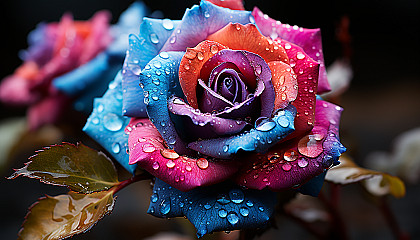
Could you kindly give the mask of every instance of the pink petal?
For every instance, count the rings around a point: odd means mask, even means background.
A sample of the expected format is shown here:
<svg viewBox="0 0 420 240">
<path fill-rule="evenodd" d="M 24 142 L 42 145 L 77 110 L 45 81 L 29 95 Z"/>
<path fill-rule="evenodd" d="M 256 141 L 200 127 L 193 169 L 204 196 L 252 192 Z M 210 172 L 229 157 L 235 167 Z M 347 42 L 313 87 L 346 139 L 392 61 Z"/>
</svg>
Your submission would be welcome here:
<svg viewBox="0 0 420 240">
<path fill-rule="evenodd" d="M 208 1 L 218 6 L 219 6 L 231 9 L 232 10 L 245 10 L 243 4 L 243 0 L 206 0 Z"/>
<path fill-rule="evenodd" d="M 196 159 L 185 156 L 180 156 L 174 151 L 167 148 L 166 144 L 161 136 L 149 119 L 134 119 L 134 117 L 126 128 L 126 133 L 129 134 L 130 164 L 138 163 L 138 165 L 156 177 L 164 181 L 174 187 L 182 191 L 188 191 L 196 187 L 210 185 L 226 180 L 236 172 L 239 164 L 233 161 L 228 162 L 220 161 L 214 161 L 203 158 Z"/>
<path fill-rule="evenodd" d="M 330 90 L 330 86 L 328 82 L 324 60 L 322 48 L 322 42 L 321 33 L 320 29 L 309 29 L 303 28 L 296 26 L 291 26 L 288 24 L 283 24 L 269 17 L 256 7 L 255 7 L 252 13 L 254 17 L 256 23 L 260 30 L 265 36 L 269 36 L 274 39 L 279 38 L 286 40 L 295 44 L 299 46 L 312 58 L 320 64 L 320 72 L 319 76 L 318 89 L 318 94 L 324 93 Z"/>
</svg>

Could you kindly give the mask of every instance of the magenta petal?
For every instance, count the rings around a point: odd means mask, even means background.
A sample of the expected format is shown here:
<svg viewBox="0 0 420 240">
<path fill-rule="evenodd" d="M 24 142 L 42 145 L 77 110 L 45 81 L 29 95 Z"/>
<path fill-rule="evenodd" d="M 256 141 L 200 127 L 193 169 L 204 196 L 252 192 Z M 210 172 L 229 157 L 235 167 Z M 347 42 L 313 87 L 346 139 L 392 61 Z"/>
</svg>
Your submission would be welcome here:
<svg viewBox="0 0 420 240">
<path fill-rule="evenodd" d="M 13 74 L 3 79 L 0 85 L 0 101 L 9 104 L 19 106 L 23 106 L 28 105 L 33 103 L 40 98 L 40 93 L 30 90 L 31 84 L 30 80 L 24 78 L 16 74 Z"/>
<path fill-rule="evenodd" d="M 286 40 L 295 44 L 301 47 L 309 56 L 315 60 L 320 64 L 319 75 L 318 90 L 318 94 L 321 94 L 331 90 L 328 82 L 324 60 L 322 48 L 322 42 L 321 33 L 320 29 L 309 29 L 303 28 L 296 26 L 291 26 L 288 24 L 283 24 L 269 17 L 256 7 L 255 7 L 252 13 L 255 19 L 256 24 L 263 35 L 268 36 L 274 39 L 279 38 Z"/>
<path fill-rule="evenodd" d="M 223 135 L 229 135 L 241 132 L 248 124 L 244 121 L 229 119 L 219 118 L 213 114 L 207 113 L 201 113 L 199 110 L 195 109 L 188 105 L 182 100 L 176 97 L 172 97 L 168 103 L 168 107 L 170 111 L 174 114 L 181 116 L 185 116 L 189 118 L 184 122 L 185 125 L 183 130 L 189 135 L 193 135 L 195 139 L 200 137 L 201 138 L 214 138 Z"/>
<path fill-rule="evenodd" d="M 216 162 L 202 158 L 196 159 L 178 155 L 175 151 L 168 149 L 162 137 L 152 123 L 147 119 L 134 119 L 134 117 L 126 128 L 126 132 L 129 136 L 130 164 L 138 163 L 138 165 L 156 177 L 164 181 L 174 187 L 182 191 L 188 191 L 196 187 L 211 185 L 226 180 L 236 172 L 239 164 L 233 161 L 228 162 L 220 161 Z"/>
<path fill-rule="evenodd" d="M 322 173 L 333 165 L 337 163 L 339 156 L 346 150 L 339 141 L 338 132 L 338 126 L 340 119 L 342 108 L 333 104 L 318 99 L 316 103 L 315 125 L 311 132 L 296 142 L 279 144 L 270 149 L 270 151 L 264 154 L 255 154 L 247 159 L 245 167 L 241 169 L 235 179 L 236 183 L 253 189 L 262 189 L 266 187 L 273 190 L 278 191 L 292 188 L 296 188 Z"/>
</svg>

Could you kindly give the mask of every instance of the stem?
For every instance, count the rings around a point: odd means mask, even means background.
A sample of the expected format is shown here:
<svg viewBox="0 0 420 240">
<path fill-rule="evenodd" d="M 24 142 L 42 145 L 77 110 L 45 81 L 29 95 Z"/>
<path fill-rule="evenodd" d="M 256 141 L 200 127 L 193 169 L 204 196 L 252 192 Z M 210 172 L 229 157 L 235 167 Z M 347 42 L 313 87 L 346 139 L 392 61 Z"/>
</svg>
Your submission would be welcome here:
<svg viewBox="0 0 420 240">
<path fill-rule="evenodd" d="M 137 182 L 143 180 L 149 179 L 152 177 L 149 173 L 145 172 L 144 173 L 137 175 L 134 176 L 129 179 L 123 181 L 118 184 L 113 190 L 113 194 L 117 193 L 119 191 L 129 185 L 135 182 Z"/>
<path fill-rule="evenodd" d="M 390 228 L 396 239 L 401 240 L 406 240 L 410 239 L 410 236 L 401 229 L 390 207 L 386 198 L 384 197 L 380 197 L 378 206 L 384 216 L 386 221 Z"/>
</svg>

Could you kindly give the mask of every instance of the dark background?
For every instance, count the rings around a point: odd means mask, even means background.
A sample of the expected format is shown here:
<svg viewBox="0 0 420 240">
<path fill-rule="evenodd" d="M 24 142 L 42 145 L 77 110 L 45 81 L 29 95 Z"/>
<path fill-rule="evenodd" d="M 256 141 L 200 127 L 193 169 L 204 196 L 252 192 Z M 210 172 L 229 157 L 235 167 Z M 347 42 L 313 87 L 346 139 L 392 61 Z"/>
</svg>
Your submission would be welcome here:
<svg viewBox="0 0 420 240">
<path fill-rule="evenodd" d="M 345 109 L 342 117 L 341 130 L 342 141 L 356 161 L 361 165 L 369 152 L 377 150 L 391 150 L 393 139 L 402 132 L 420 126 L 420 79 L 419 75 L 420 63 L 419 57 L 420 29 L 420 2 L 416 0 L 334 1 L 267 1 L 247 0 L 245 6 L 247 10 L 252 10 L 253 6 L 257 6 L 269 16 L 282 22 L 309 28 L 321 28 L 326 65 L 330 64 L 336 59 L 342 56 L 342 48 L 335 35 L 337 25 L 342 16 L 348 16 L 350 20 L 350 33 L 352 37 L 352 62 L 354 77 L 349 89 L 338 101 Z M 12 73 L 22 62 L 18 57 L 18 50 L 27 48 L 26 36 L 41 21 L 58 21 L 64 12 L 71 12 L 75 19 L 84 20 L 90 18 L 97 10 L 106 9 L 112 11 L 113 23 L 117 20 L 119 14 L 127 8 L 132 1 L 124 0 L 74 0 L 70 1 L 60 0 L 10 0 L 0 2 L 0 30 L 2 34 L 0 79 Z M 9 208 L 1 210 L 0 229 L 0 239 L 13 239 L 26 212 L 26 208 L 40 196 L 42 192 L 53 194 L 55 187 L 45 187 L 35 181 L 25 179 L 7 180 L 0 180 L 2 202 L 11 205 L 10 198 L 21 198 Z M 413 235 L 413 239 L 420 238 L 416 213 L 420 212 L 419 186 L 408 186 L 408 194 L 403 200 L 392 201 L 402 227 Z M 160 10 L 165 18 L 180 19 L 186 9 L 199 1 L 145 0 L 146 5 L 153 10 Z M 366 226 L 382 229 L 384 231 L 355 230 L 351 235 L 356 239 L 368 238 L 373 239 L 393 239 L 381 220 L 375 224 Z M 24 109 L 10 108 L 0 104 L 0 119 L 26 114 Z M 107 226 L 111 226 L 118 217 L 111 217 L 98 224 L 98 229 L 103 229 Z M 371 221 L 376 221 L 377 212 L 366 210 L 365 218 Z M 123 193 L 117 207 L 125 202 L 129 205 L 134 203 L 123 199 Z M 100 236 L 99 231 L 94 229 L 89 237 Z M 28 195 L 26 186 L 34 190 Z M 11 175 L 11 169 L 2 175 Z M 138 238 L 141 239 L 148 234 L 140 234 Z M 21 167 L 24 159 L 19 164 L 12 167 Z M 349 221 L 361 221 L 360 217 Z M 353 201 L 343 200 L 351 205 Z M 116 209 L 115 214 L 124 210 Z M 139 209 L 139 215 L 145 209 Z M 150 218 L 146 221 L 156 221 Z"/>
</svg>

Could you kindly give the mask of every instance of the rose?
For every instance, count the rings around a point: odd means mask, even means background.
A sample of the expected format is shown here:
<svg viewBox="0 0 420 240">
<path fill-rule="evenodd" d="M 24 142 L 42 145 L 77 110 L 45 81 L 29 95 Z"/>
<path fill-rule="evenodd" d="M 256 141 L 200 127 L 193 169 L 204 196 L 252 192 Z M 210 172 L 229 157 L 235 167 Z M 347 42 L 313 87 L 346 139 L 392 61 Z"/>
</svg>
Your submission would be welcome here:
<svg viewBox="0 0 420 240">
<path fill-rule="evenodd" d="M 102 99 L 98 99 L 96 106 L 85 127 L 86 131 L 117 156 L 117 160 L 134 173 L 135 167 L 126 165 L 129 152 L 129 164 L 136 164 L 156 177 L 149 213 L 161 217 L 185 216 L 197 227 L 199 236 L 217 230 L 228 230 L 262 226 L 267 223 L 274 209 L 275 197 L 273 192 L 295 188 L 304 193 L 316 195 L 319 191 L 326 170 L 338 161 L 338 157 L 345 150 L 338 140 L 338 126 L 341 108 L 317 98 L 316 94 L 326 91 L 328 87 L 323 63 L 319 30 L 311 30 L 282 24 L 266 17 L 257 9 L 252 13 L 223 8 L 223 4 L 239 3 L 239 1 L 217 1 L 221 8 L 203 0 L 200 5 L 188 10 L 181 21 L 146 19 L 141 26 L 139 36 L 131 35 L 129 47 L 122 72 Z M 125 115 L 132 118 L 118 116 L 121 107 Z M 117 99 L 122 90 L 122 102 Z M 124 142 L 128 137 L 128 146 Z"/>
<path fill-rule="evenodd" d="M 22 55 L 24 62 L 14 73 L 3 80 L 0 86 L 0 100 L 6 104 L 21 106 L 28 106 L 28 124 L 31 129 L 35 129 L 45 124 L 57 122 L 65 112 L 69 112 L 69 106 L 73 101 L 77 110 L 91 112 L 93 97 L 102 95 L 106 88 L 110 79 L 114 76 L 121 66 L 127 45 L 122 39 L 127 40 L 124 35 L 127 31 L 136 32 L 139 25 L 138 21 L 126 21 L 130 19 L 141 19 L 146 10 L 142 4 L 136 2 L 127 13 L 122 14 L 119 23 L 111 29 L 109 25 L 110 15 L 107 11 L 101 11 L 97 13 L 88 21 L 73 21 L 71 14 L 65 14 L 58 23 L 42 23 L 28 36 L 29 47 Z"/>
</svg>

